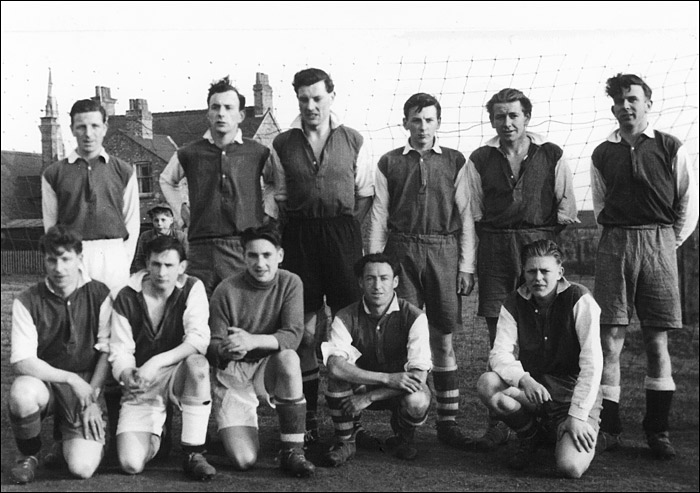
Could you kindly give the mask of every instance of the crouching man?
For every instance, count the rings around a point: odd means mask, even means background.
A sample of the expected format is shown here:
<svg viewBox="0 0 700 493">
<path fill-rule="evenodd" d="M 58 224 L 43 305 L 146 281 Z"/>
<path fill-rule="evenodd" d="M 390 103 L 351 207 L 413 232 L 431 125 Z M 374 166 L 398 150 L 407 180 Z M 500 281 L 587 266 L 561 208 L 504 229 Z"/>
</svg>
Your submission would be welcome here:
<svg viewBox="0 0 700 493">
<path fill-rule="evenodd" d="M 82 241 L 75 233 L 62 225 L 50 227 L 40 241 L 46 272 L 46 279 L 22 292 L 14 301 L 12 309 L 11 363 L 16 377 L 11 386 L 8 402 L 10 423 L 21 455 L 11 471 L 13 481 L 20 484 L 32 483 L 38 463 L 37 455 L 41 448 L 41 421 L 50 413 L 59 421 L 63 441 L 53 452 L 74 476 L 90 479 L 102 460 L 105 437 L 104 421 L 98 399 L 108 372 L 109 322 L 112 307 L 108 286 L 98 281 L 90 280 L 82 269 Z"/>
<path fill-rule="evenodd" d="M 272 224 L 255 228 L 248 228 L 240 235 L 246 270 L 227 278 L 218 285 L 211 298 L 210 319 L 212 338 L 208 353 L 211 363 L 217 368 L 213 385 L 215 414 L 219 434 L 227 454 L 237 469 L 246 471 L 257 462 L 259 446 L 257 407 L 259 399 L 276 409 L 279 420 L 281 446 L 280 457 L 281 470 L 292 476 L 307 477 L 315 474 L 315 466 L 304 457 L 306 402 L 303 394 L 300 361 L 296 351 L 304 331 L 303 292 L 302 282 L 297 275 L 279 268 L 284 254 L 279 233 Z"/>
<path fill-rule="evenodd" d="M 387 440 L 384 446 L 400 459 L 413 460 L 417 455 L 414 440 L 415 429 L 426 421 L 431 395 L 426 382 L 427 374 L 432 368 L 428 323 L 426 315 L 420 310 L 394 294 L 398 283 L 399 264 L 384 254 L 375 253 L 363 257 L 355 265 L 355 273 L 363 294 L 361 301 L 352 304 L 337 313 L 332 323 L 328 341 L 322 344 L 323 358 L 329 372 L 327 399 L 335 429 L 336 441 L 326 455 L 327 464 L 337 466 L 355 457 L 357 432 L 363 429 L 359 421 L 359 414 L 365 409 L 391 411 L 391 426 L 395 435 Z"/>
<path fill-rule="evenodd" d="M 509 467 L 521 471 L 531 462 L 537 449 L 548 439 L 556 442 L 555 456 L 558 471 L 568 478 L 580 478 L 588 468 L 594 456 L 602 398 L 599 391 L 603 362 L 599 326 L 600 309 L 587 289 L 580 285 L 567 282 L 563 276 L 562 253 L 557 244 L 549 240 L 539 240 L 524 247 L 520 256 L 525 283 L 507 297 L 499 316 L 495 341 L 489 360 L 491 371 L 482 375 L 477 384 L 479 396 L 489 409 L 518 434 L 520 448 L 508 463 Z"/>
<path fill-rule="evenodd" d="M 183 245 L 173 236 L 158 236 L 146 245 L 147 269 L 133 275 L 115 299 L 111 327 L 111 362 L 114 376 L 124 388 L 117 431 L 117 452 L 122 470 L 129 474 L 139 474 L 159 450 L 168 400 L 182 410 L 181 446 L 186 455 L 183 464 L 185 474 L 197 480 L 211 480 L 217 472 L 203 456 L 211 405 L 209 367 L 205 355 L 210 339 L 208 320 L 208 304 L 204 285 L 199 279 L 185 274 L 187 261 Z"/>
</svg>

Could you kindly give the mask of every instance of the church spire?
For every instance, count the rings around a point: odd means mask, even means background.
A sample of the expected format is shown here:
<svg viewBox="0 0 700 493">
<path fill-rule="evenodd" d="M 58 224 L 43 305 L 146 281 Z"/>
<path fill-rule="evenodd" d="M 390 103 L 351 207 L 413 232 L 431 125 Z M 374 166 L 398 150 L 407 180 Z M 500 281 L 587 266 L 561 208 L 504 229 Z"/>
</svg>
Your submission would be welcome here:
<svg viewBox="0 0 700 493">
<path fill-rule="evenodd" d="M 58 110 L 56 98 L 53 96 L 53 92 L 52 75 L 50 67 L 49 70 L 49 74 L 48 87 L 47 100 L 45 110 L 45 117 L 58 118 Z"/>
<path fill-rule="evenodd" d="M 47 99 L 44 116 L 40 118 L 41 123 L 39 127 L 42 138 L 42 170 L 54 162 L 63 158 L 65 154 L 64 144 L 60 125 L 58 120 L 59 116 L 56 98 L 53 95 L 53 89 L 51 69 L 49 67 L 49 75 Z"/>
</svg>

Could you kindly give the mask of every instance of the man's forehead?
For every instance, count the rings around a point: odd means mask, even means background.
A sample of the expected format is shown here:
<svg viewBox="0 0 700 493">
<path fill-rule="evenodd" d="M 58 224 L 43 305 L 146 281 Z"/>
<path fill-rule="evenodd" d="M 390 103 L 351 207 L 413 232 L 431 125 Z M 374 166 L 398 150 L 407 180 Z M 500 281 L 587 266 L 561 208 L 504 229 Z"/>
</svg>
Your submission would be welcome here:
<svg viewBox="0 0 700 493">
<path fill-rule="evenodd" d="M 157 260 L 162 262 L 166 262 L 179 263 L 180 261 L 180 257 L 178 251 L 174 249 L 168 249 L 161 252 L 150 252 L 150 260 Z"/>
<path fill-rule="evenodd" d="M 386 262 L 369 262 L 365 265 L 364 269 L 365 275 L 369 272 L 378 272 L 382 273 L 385 271 L 393 274 L 393 270 L 390 264 Z"/>
<path fill-rule="evenodd" d="M 280 247 L 275 246 L 272 242 L 264 238 L 260 238 L 249 241 L 244 248 L 246 252 L 254 252 L 258 253 L 271 252 L 277 251 Z"/>
<path fill-rule="evenodd" d="M 97 120 L 101 123 L 103 120 L 102 113 L 98 110 L 94 111 L 84 112 L 77 113 L 73 115 L 73 120 L 74 124 L 78 122 L 92 122 Z"/>
<path fill-rule="evenodd" d="M 234 104 L 238 105 L 239 101 L 238 94 L 232 90 L 227 91 L 215 93 L 211 96 L 209 105 L 216 103 L 217 104 Z"/>
<path fill-rule="evenodd" d="M 646 98 L 646 95 L 644 94 L 644 90 L 642 86 L 633 84 L 628 87 L 622 87 L 622 96 L 637 95 Z"/>
<path fill-rule="evenodd" d="M 523 113 L 523 108 L 521 102 L 518 100 L 510 102 L 499 102 L 494 104 L 493 109 L 494 114 L 503 114 L 507 113 L 518 112 Z"/>
<path fill-rule="evenodd" d="M 45 255 L 50 258 L 66 257 L 77 256 L 78 254 L 72 249 L 68 249 L 62 246 L 60 246 L 51 251 L 47 251 Z"/>
<path fill-rule="evenodd" d="M 314 95 L 329 94 L 326 88 L 325 81 L 322 80 L 310 85 L 300 86 L 298 89 L 298 96 L 303 94 L 308 95 Z"/>
<path fill-rule="evenodd" d="M 437 109 L 435 105 L 431 105 L 429 106 L 425 106 L 422 108 L 418 109 L 418 106 L 411 107 L 408 112 L 409 118 L 415 116 L 437 116 Z"/>
</svg>

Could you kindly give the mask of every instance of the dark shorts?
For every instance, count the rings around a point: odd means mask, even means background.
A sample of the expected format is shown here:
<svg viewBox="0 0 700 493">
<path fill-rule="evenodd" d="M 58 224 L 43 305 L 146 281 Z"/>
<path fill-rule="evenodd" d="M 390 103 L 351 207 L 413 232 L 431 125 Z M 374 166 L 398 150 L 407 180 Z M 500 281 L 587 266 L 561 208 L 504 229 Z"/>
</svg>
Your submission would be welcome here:
<svg viewBox="0 0 700 493">
<path fill-rule="evenodd" d="M 240 237 L 229 237 L 227 238 L 217 238 L 194 240 L 189 244 L 187 273 L 201 280 L 204 284 L 208 298 L 210 298 L 214 290 L 222 280 L 232 275 L 239 273 L 246 269 Z"/>
<path fill-rule="evenodd" d="M 477 269 L 479 300 L 477 316 L 498 318 L 501 306 L 508 294 L 513 291 L 521 284 L 520 279 L 522 267 L 520 261 L 520 254 L 523 246 L 541 239 L 547 239 L 555 241 L 555 232 L 548 229 L 515 229 L 493 230 L 479 229 L 479 243 L 477 253 Z"/>
<path fill-rule="evenodd" d="M 535 410 L 534 413 L 546 435 L 548 443 L 556 443 L 559 426 L 568 418 L 572 399 L 577 380 L 573 377 L 569 378 L 559 378 L 548 374 L 536 379 L 545 386 L 549 392 L 552 400 L 546 402 Z M 599 429 L 600 415 L 602 408 L 602 393 L 599 391 L 595 402 L 588 416 L 587 421 L 597 435 Z"/>
<path fill-rule="evenodd" d="M 334 312 L 357 301 L 360 296 L 359 286 L 353 271 L 354 264 L 362 257 L 362 241 L 359 223 L 351 216 L 341 216 L 334 218 L 312 219 L 298 219 L 290 218 L 284 229 L 282 240 L 284 255 L 283 268 L 297 274 L 303 282 L 304 294 L 304 313 L 315 312 L 322 308 L 325 294 L 327 306 Z"/>
<path fill-rule="evenodd" d="M 443 334 L 450 334 L 461 328 L 461 298 L 457 293 L 457 283 L 459 255 L 459 246 L 457 237 L 446 235 L 407 235 L 390 233 L 384 252 L 400 263 L 399 285 L 396 290 L 398 296 L 421 308 L 424 307 L 430 325 Z"/>
<path fill-rule="evenodd" d="M 42 418 L 53 415 L 55 419 L 59 420 L 62 439 L 65 441 L 73 439 L 84 439 L 84 429 L 82 421 L 82 408 L 79 401 L 72 390 L 70 385 L 62 383 L 50 383 L 44 382 L 49 392 L 49 402 Z M 89 381 L 92 375 L 92 372 L 78 372 L 77 374 L 86 381 Z M 103 402 L 100 402 L 100 406 L 104 413 L 104 407 Z M 105 444 L 104 438 L 101 440 L 95 440 L 100 443 Z M 103 419 L 106 423 L 106 418 L 104 415 Z"/>
<path fill-rule="evenodd" d="M 672 227 L 651 225 L 635 227 L 605 227 L 599 242 L 596 259 L 594 296 L 601 308 L 601 324 L 625 326 L 629 324 L 635 307 L 642 326 L 663 329 L 682 328 L 682 320 L 676 256 L 676 238 Z"/>
</svg>

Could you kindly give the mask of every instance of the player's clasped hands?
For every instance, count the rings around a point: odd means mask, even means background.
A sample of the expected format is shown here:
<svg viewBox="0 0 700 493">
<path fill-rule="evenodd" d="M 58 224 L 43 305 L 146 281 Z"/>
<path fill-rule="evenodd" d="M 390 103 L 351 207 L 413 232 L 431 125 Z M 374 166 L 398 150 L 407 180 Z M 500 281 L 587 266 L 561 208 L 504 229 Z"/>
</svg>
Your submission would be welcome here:
<svg viewBox="0 0 700 493">
<path fill-rule="evenodd" d="M 228 336 L 223 342 L 221 348 L 223 353 L 230 358 L 234 360 L 240 360 L 251 350 L 255 348 L 252 342 L 250 333 L 238 327 L 228 327 Z"/>
<path fill-rule="evenodd" d="M 410 393 L 414 393 L 422 388 L 422 381 L 418 376 L 410 372 L 402 372 L 398 373 L 394 373 L 390 374 L 386 385 L 391 388 L 405 391 Z"/>
<path fill-rule="evenodd" d="M 144 393 L 148 387 L 147 383 L 141 377 L 138 370 L 135 368 L 130 368 L 123 371 L 121 376 L 120 383 L 125 390 L 126 393 L 130 395 L 136 395 Z"/>
</svg>

